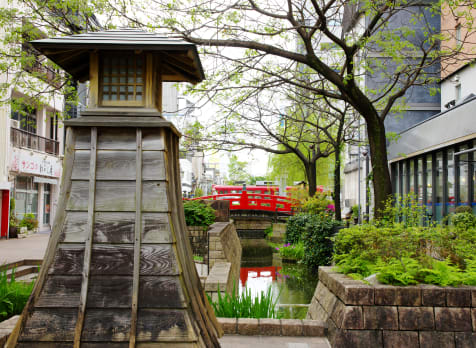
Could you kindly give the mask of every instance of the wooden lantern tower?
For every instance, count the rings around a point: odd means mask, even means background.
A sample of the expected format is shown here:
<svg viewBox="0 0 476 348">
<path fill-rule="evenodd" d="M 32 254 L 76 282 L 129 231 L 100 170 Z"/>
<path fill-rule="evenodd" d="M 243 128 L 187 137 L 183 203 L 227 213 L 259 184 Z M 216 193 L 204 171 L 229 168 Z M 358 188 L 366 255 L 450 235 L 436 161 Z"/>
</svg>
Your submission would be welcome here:
<svg viewBox="0 0 476 348">
<path fill-rule="evenodd" d="M 182 204 L 178 147 L 179 132 L 161 116 L 162 81 L 179 81 L 200 82 L 204 76 L 195 45 L 173 38 L 136 30 L 129 29 L 107 31 L 33 41 L 32 45 L 80 81 L 90 81 L 88 109 L 78 118 L 66 121 L 66 144 L 63 175 L 57 213 L 43 264 L 32 294 L 13 333 L 7 343 L 7 347 L 85 347 L 89 348 L 104 347 L 118 348 L 135 347 L 219 347 L 218 339 L 221 329 L 205 296 L 193 260 L 187 233 Z"/>
</svg>

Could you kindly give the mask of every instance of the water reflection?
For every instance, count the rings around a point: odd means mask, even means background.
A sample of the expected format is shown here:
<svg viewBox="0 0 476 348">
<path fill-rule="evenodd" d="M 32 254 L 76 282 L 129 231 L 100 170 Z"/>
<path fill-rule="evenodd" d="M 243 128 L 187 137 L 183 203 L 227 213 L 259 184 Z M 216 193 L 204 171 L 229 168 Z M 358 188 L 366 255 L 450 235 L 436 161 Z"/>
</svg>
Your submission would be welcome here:
<svg viewBox="0 0 476 348">
<path fill-rule="evenodd" d="M 252 295 L 257 296 L 262 292 L 266 292 L 269 286 L 275 299 L 280 295 L 278 302 L 278 306 L 281 304 L 287 305 L 292 304 L 297 304 L 301 305 L 310 303 L 317 284 L 317 272 L 309 272 L 304 265 L 283 263 L 276 257 L 269 261 L 273 264 L 264 266 L 260 261 L 257 266 L 252 266 L 248 260 L 243 260 L 242 264 L 247 266 L 240 269 L 240 275 L 239 290 L 240 295 L 246 287 L 251 290 Z M 281 306 L 280 311 L 284 318 L 304 318 L 307 312 L 307 307 L 299 306 Z"/>
</svg>

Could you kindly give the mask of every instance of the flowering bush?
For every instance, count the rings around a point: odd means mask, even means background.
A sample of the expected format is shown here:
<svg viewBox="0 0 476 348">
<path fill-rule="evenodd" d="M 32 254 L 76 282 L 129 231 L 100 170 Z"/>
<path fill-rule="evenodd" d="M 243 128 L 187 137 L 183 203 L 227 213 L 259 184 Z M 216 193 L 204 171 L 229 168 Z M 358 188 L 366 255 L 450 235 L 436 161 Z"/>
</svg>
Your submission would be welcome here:
<svg viewBox="0 0 476 348">
<path fill-rule="evenodd" d="M 300 260 L 304 258 L 304 246 L 302 242 L 300 242 L 294 245 L 290 243 L 286 243 L 281 247 L 276 247 L 276 249 L 283 258 L 287 259 Z"/>
<path fill-rule="evenodd" d="M 326 193 L 317 193 L 312 197 L 310 197 L 305 200 L 302 206 L 302 210 L 307 213 L 314 215 L 327 212 L 327 213 L 332 212 L 332 214 L 335 210 L 334 201 L 330 200 L 330 196 Z"/>
</svg>

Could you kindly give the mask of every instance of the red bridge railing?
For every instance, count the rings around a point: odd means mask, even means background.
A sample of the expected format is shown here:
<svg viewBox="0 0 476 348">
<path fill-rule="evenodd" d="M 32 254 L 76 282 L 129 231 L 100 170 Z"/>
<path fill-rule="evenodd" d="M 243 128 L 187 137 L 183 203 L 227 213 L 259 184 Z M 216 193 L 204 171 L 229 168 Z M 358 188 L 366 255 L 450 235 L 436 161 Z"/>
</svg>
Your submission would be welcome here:
<svg viewBox="0 0 476 348">
<path fill-rule="evenodd" d="M 243 192 L 241 193 L 230 193 L 213 195 L 194 198 L 190 200 L 226 200 L 230 201 L 230 210 L 257 210 L 291 214 L 293 214 L 293 199 L 288 197 L 266 194 L 251 193 Z"/>
</svg>

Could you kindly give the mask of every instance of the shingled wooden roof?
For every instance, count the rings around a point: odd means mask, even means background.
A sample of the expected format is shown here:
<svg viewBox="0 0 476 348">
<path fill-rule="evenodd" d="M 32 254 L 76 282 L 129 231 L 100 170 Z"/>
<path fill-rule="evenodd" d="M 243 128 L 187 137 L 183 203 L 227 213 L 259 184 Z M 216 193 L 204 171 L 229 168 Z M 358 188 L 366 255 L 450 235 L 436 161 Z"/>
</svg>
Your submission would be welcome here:
<svg viewBox="0 0 476 348">
<path fill-rule="evenodd" d="M 148 32 L 136 29 L 119 29 L 102 31 L 37 40 L 30 42 L 34 47 L 78 80 L 83 82 L 89 80 L 89 51 L 145 51 L 154 52 L 163 57 L 164 68 L 162 81 L 174 82 L 189 81 L 196 83 L 202 81 L 205 77 L 198 53 L 195 45 L 173 36 Z"/>
</svg>

